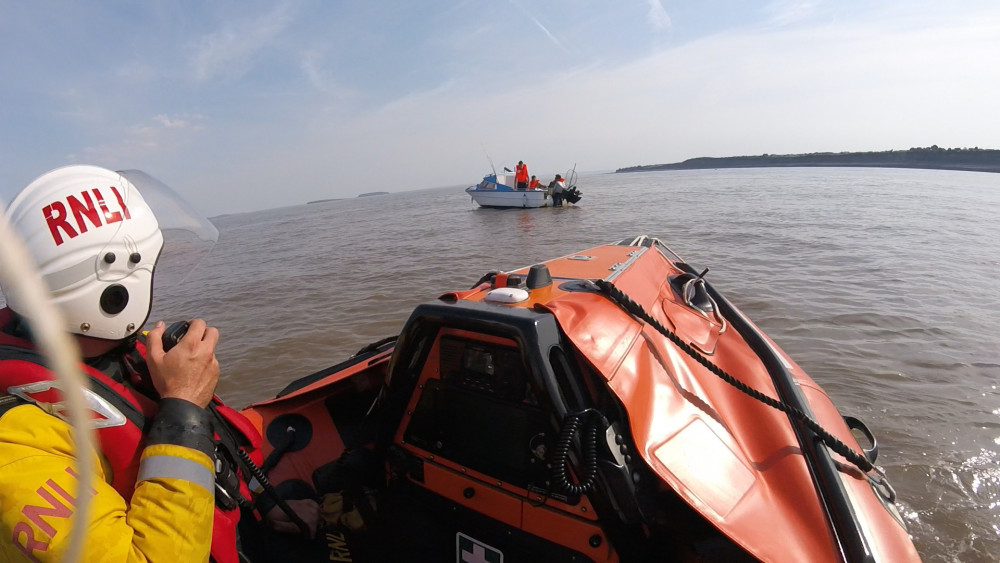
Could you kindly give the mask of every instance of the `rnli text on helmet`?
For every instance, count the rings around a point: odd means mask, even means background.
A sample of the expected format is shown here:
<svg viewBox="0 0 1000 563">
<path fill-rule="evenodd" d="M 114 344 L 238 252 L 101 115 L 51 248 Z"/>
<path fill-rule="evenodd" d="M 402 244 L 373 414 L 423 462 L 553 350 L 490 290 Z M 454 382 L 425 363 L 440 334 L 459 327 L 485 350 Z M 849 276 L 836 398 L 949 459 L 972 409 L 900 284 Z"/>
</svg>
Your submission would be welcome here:
<svg viewBox="0 0 1000 563">
<path fill-rule="evenodd" d="M 120 222 L 124 219 L 131 219 L 130 214 L 121 194 L 115 186 L 107 186 L 113 193 L 119 205 L 120 211 L 110 211 L 104 197 L 99 188 L 92 188 L 90 192 L 84 191 L 80 194 L 83 201 L 72 195 L 67 196 L 65 204 L 62 200 L 57 200 L 46 206 L 42 210 L 54 242 L 58 246 L 64 242 L 60 228 L 71 239 L 88 231 L 87 219 L 96 229 L 109 224 Z M 70 224 L 67 209 L 67 205 L 75 220 L 77 230 Z M 92 192 L 94 199 L 90 198 Z"/>
</svg>

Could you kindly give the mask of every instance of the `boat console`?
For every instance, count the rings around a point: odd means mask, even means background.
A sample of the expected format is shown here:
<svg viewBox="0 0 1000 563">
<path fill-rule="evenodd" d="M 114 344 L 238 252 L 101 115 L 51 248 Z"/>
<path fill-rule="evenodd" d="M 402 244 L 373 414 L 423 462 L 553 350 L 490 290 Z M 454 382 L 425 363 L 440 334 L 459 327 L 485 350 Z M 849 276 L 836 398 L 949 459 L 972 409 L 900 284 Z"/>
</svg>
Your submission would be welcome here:
<svg viewBox="0 0 1000 563">
<path fill-rule="evenodd" d="M 441 339 L 439 370 L 441 377 L 426 379 L 412 416 L 404 431 L 403 442 L 445 459 L 523 489 L 544 489 L 549 473 L 546 462 L 557 432 L 535 400 L 527 380 L 526 370 L 515 348 L 448 336 Z"/>
</svg>

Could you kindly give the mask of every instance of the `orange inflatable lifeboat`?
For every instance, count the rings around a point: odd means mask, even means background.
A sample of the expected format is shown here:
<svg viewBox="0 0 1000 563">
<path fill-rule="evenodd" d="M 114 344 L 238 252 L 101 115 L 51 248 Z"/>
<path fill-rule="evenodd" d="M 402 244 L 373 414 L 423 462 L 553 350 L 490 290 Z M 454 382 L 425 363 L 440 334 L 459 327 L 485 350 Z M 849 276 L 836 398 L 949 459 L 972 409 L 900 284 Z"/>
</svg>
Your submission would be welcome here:
<svg viewBox="0 0 1000 563">
<path fill-rule="evenodd" d="M 293 382 L 274 399 L 251 405 L 244 411 L 263 429 L 266 480 L 282 498 L 320 498 L 328 523 L 320 556 L 326 560 L 503 562 L 534 561 L 919 561 L 896 507 L 894 492 L 877 465 L 875 439 L 860 420 L 841 416 L 825 392 L 700 274 L 655 238 L 639 236 L 510 272 L 486 274 L 472 289 L 450 293 L 415 308 L 399 336 L 370 346 L 342 364 Z"/>
</svg>

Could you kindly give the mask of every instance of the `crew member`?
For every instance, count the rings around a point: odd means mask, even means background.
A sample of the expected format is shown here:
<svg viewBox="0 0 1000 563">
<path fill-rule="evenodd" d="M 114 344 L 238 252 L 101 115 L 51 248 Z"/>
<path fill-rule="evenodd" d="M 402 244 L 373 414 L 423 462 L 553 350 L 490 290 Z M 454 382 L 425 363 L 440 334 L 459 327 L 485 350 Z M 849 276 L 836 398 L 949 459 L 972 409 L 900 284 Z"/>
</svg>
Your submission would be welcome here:
<svg viewBox="0 0 1000 563">
<path fill-rule="evenodd" d="M 81 368 L 90 379 L 92 402 L 100 447 L 95 478 L 83 559 L 109 561 L 240 561 L 236 538 L 241 506 L 251 516 L 246 472 L 259 456 L 260 437 L 250 422 L 213 396 L 220 370 L 214 352 L 220 333 L 200 319 L 193 319 L 175 347 L 166 352 L 163 345 L 164 323 L 156 323 L 143 341 L 138 334 L 150 313 L 154 269 L 164 244 L 160 224 L 135 184 L 126 175 L 94 166 L 67 166 L 42 175 L 19 193 L 7 209 L 9 221 L 33 254 L 52 297 L 85 358 Z M 0 560 L 60 561 L 66 551 L 78 484 L 71 428 L 61 417 L 58 391 L 28 385 L 55 379 L 36 350 L 22 297 L 4 285 L 3 292 L 7 307 L 0 310 L 0 450 L 0 529 L 7 531 L 0 540 Z M 315 534 L 319 506 L 313 500 L 287 501 L 296 517 L 269 512 L 264 519 L 269 522 L 297 520 Z"/>
<path fill-rule="evenodd" d="M 531 190 L 537 188 L 540 182 L 539 181 L 535 175 L 532 175 L 528 186 Z"/>
<path fill-rule="evenodd" d="M 552 191 L 553 206 L 562 206 L 563 196 L 563 192 L 565 188 L 565 184 L 563 179 L 560 174 L 556 174 L 554 180 L 549 185 Z"/>
<path fill-rule="evenodd" d="M 527 189 L 528 185 L 528 178 L 529 178 L 527 166 L 521 161 L 519 161 L 515 169 L 515 176 L 516 188 L 519 190 Z"/>
</svg>

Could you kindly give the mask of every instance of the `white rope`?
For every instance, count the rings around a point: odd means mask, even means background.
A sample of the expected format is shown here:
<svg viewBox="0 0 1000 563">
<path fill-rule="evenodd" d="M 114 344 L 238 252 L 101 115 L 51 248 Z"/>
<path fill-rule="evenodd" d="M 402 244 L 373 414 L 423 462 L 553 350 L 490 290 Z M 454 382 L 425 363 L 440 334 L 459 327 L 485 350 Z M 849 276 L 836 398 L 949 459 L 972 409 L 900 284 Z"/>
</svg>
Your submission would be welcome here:
<svg viewBox="0 0 1000 563">
<path fill-rule="evenodd" d="M 75 495 L 75 511 L 71 518 L 70 535 L 65 561 L 72 563 L 80 562 L 89 519 L 88 512 L 95 469 L 93 452 L 94 432 L 90 423 L 83 392 L 88 383 L 79 369 L 80 353 L 76 342 L 63 328 L 62 315 L 51 302 L 45 290 L 46 286 L 20 238 L 10 227 L 5 213 L 0 212 L 0 280 L 9 291 L 18 295 L 26 310 L 18 312 L 30 320 L 32 333 L 36 340 L 41 353 L 45 355 L 56 377 L 65 400 L 72 429 L 79 478 Z"/>
</svg>

